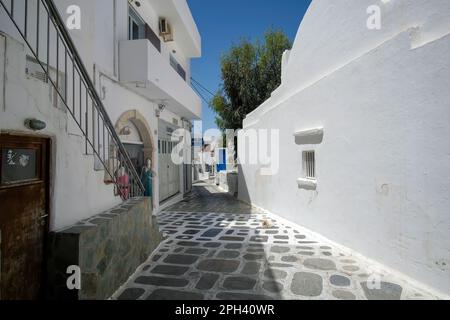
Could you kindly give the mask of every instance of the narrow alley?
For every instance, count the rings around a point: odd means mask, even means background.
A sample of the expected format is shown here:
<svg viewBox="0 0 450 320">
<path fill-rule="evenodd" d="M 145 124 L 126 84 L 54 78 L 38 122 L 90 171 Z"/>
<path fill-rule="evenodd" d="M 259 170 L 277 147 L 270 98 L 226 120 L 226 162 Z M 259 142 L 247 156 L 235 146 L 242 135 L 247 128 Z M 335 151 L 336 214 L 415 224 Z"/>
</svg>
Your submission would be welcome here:
<svg viewBox="0 0 450 320">
<path fill-rule="evenodd" d="M 222 192 L 211 183 L 196 183 L 191 195 L 182 202 L 161 213 L 158 217 L 160 227 L 166 235 L 166 239 L 148 260 L 111 299 L 124 300 L 238 300 L 321 299 L 364 300 L 435 299 L 436 297 L 413 286 L 406 280 L 374 267 L 373 263 L 357 257 L 307 231 L 283 221 L 275 216 L 251 207 Z"/>
</svg>

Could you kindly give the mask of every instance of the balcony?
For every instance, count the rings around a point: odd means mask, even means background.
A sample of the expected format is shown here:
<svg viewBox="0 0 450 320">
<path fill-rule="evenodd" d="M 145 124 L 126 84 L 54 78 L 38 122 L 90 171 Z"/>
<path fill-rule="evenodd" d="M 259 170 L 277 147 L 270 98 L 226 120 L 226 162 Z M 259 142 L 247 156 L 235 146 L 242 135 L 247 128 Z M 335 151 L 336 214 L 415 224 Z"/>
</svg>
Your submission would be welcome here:
<svg viewBox="0 0 450 320">
<path fill-rule="evenodd" d="M 119 67 L 120 69 L 120 81 L 132 90 L 140 94 L 157 103 L 163 102 L 169 110 L 187 119 L 193 120 L 201 118 L 201 100 L 196 94 L 190 86 L 161 54 L 150 41 L 146 39 L 134 40 L 121 41 L 119 45 L 120 55 Z"/>
</svg>

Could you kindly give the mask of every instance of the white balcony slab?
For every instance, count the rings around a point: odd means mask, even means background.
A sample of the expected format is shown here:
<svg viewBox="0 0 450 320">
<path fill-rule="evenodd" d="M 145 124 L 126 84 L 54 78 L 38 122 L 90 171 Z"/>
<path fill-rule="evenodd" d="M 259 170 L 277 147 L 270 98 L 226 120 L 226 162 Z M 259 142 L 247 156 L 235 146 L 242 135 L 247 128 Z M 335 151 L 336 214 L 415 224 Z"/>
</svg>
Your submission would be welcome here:
<svg viewBox="0 0 450 320">
<path fill-rule="evenodd" d="M 119 45 L 120 56 L 119 60 L 120 76 L 120 81 L 132 90 L 140 94 L 157 103 L 163 102 L 169 110 L 187 119 L 193 120 L 201 118 L 202 111 L 201 106 L 201 100 L 188 83 L 174 70 L 170 64 L 150 42 L 147 38 L 140 40 L 133 40 L 121 41 Z"/>
</svg>

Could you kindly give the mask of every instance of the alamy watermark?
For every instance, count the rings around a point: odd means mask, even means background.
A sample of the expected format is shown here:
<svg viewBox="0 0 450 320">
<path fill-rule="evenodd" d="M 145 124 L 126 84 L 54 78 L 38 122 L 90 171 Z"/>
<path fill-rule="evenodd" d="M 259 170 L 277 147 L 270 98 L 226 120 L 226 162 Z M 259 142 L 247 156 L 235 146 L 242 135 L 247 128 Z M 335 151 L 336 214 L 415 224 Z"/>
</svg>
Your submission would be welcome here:
<svg viewBox="0 0 450 320">
<path fill-rule="evenodd" d="M 380 5 L 373 4 L 367 8 L 366 13 L 369 15 L 366 22 L 366 25 L 369 30 L 380 30 L 382 27 L 382 13 Z M 68 16 L 66 20 L 66 25 L 69 30 L 81 30 L 82 26 L 81 14 L 81 8 L 77 5 L 71 5 L 66 8 L 66 13 Z M 381 0 L 382 4 L 386 4 L 392 0 Z"/>
<path fill-rule="evenodd" d="M 366 21 L 366 25 L 369 30 L 381 30 L 382 26 L 382 11 L 380 6 L 375 4 L 369 6 L 366 11 L 369 16 Z M 392 0 L 381 0 L 383 4 L 387 4 Z"/>
<path fill-rule="evenodd" d="M 66 280 L 66 285 L 69 290 L 81 290 L 81 270 L 79 266 L 73 265 L 68 267 L 66 272 L 68 275 L 67 282 Z"/>
<path fill-rule="evenodd" d="M 261 175 L 266 176 L 270 176 L 278 174 L 280 167 L 280 129 L 257 129 L 235 130 L 230 129 L 225 131 L 225 136 L 228 143 L 233 142 L 237 139 L 238 152 L 237 165 L 244 165 L 259 166 Z M 172 136 L 172 141 L 176 144 L 171 153 L 171 160 L 175 165 L 192 164 L 191 132 L 185 129 L 177 129 Z M 223 134 L 217 130 L 208 130 L 202 137 L 202 142 L 214 132 L 216 137 L 212 143 L 213 149 L 225 145 Z M 228 144 L 228 149 L 237 152 L 232 144 L 231 149 Z M 230 157 L 235 158 L 233 154 Z"/>
</svg>

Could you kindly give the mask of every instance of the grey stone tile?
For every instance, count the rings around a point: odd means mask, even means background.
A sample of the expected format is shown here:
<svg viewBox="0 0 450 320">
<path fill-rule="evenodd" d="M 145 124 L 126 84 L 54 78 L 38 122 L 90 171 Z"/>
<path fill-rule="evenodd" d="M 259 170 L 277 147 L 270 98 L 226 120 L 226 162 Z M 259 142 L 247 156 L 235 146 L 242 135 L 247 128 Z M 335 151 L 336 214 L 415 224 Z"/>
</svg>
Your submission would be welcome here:
<svg viewBox="0 0 450 320">
<path fill-rule="evenodd" d="M 328 271 L 329 270 L 336 270 L 336 264 L 332 260 L 326 259 L 321 259 L 317 258 L 319 259 L 307 259 L 303 262 L 304 266 L 311 269 Z"/>
<path fill-rule="evenodd" d="M 178 242 L 179 247 L 180 246 L 189 247 L 196 247 L 200 245 L 200 243 L 191 241 L 181 241 L 183 242 Z"/>
<path fill-rule="evenodd" d="M 203 245 L 206 248 L 217 248 L 221 246 L 223 244 L 215 242 L 209 242 L 211 243 L 207 243 Z"/>
<path fill-rule="evenodd" d="M 291 284 L 291 291 L 296 295 L 308 297 L 316 297 L 321 295 L 323 290 L 323 280 L 321 276 L 313 273 L 300 272 L 295 274 Z"/>
<path fill-rule="evenodd" d="M 342 287 L 346 287 L 350 286 L 351 282 L 351 280 L 347 277 L 339 275 L 334 275 L 330 277 L 330 283 L 335 286 Z"/>
<path fill-rule="evenodd" d="M 227 241 L 238 242 L 242 242 L 246 239 L 244 237 L 230 236 L 225 236 L 218 239 L 221 241 Z"/>
<path fill-rule="evenodd" d="M 255 237 L 251 237 L 250 240 L 252 242 L 264 243 L 268 242 L 268 236 L 253 236 Z"/>
<path fill-rule="evenodd" d="M 291 251 L 290 247 L 286 246 L 274 246 L 271 248 L 271 252 L 276 253 L 287 253 Z"/>
<path fill-rule="evenodd" d="M 200 262 L 198 266 L 198 269 L 202 271 L 216 272 L 221 273 L 230 273 L 235 272 L 238 268 L 240 264 L 240 261 L 236 260 L 213 259 L 208 259 Z"/>
<path fill-rule="evenodd" d="M 287 278 L 288 274 L 286 271 L 275 269 L 269 269 L 265 271 L 264 276 L 269 279 L 278 280 L 282 280 L 286 278 Z"/>
<path fill-rule="evenodd" d="M 225 248 L 231 250 L 237 250 L 241 249 L 243 245 L 239 243 L 230 243 L 226 244 Z"/>
<path fill-rule="evenodd" d="M 177 300 L 184 301 L 199 300 L 203 300 L 204 298 L 203 294 L 185 291 L 180 291 L 165 289 L 158 289 L 154 291 L 145 299 L 148 300 Z"/>
<path fill-rule="evenodd" d="M 164 277 L 148 276 L 140 276 L 142 277 L 138 277 L 135 281 L 136 284 L 147 285 L 159 286 L 174 287 L 186 287 L 189 283 L 189 281 L 185 279 L 173 278 Z"/>
<path fill-rule="evenodd" d="M 223 250 L 224 251 L 220 251 L 217 255 L 217 258 L 224 259 L 235 259 L 239 257 L 240 256 L 240 252 L 239 251 Z"/>
<path fill-rule="evenodd" d="M 279 293 L 283 291 L 284 289 L 284 287 L 282 283 L 274 281 L 265 281 L 263 285 L 263 288 L 268 291 L 272 293 Z"/>
<path fill-rule="evenodd" d="M 195 235 L 199 233 L 201 231 L 199 230 L 187 230 L 182 234 L 191 235 Z"/>
<path fill-rule="evenodd" d="M 264 258 L 264 254 L 247 254 L 242 257 L 246 260 L 254 261 L 257 260 L 262 260 Z"/>
<path fill-rule="evenodd" d="M 288 256 L 283 256 L 281 259 L 283 262 L 294 263 L 298 261 L 299 259 L 297 257 L 290 255 Z"/>
<path fill-rule="evenodd" d="M 221 233 L 222 233 L 224 229 L 210 229 L 208 230 L 202 234 L 202 237 L 209 238 L 213 238 L 217 236 Z"/>
<path fill-rule="evenodd" d="M 189 267 L 178 266 L 168 265 L 158 265 L 152 269 L 150 273 L 155 274 L 165 275 L 174 276 L 181 276 L 185 274 L 189 269 Z"/>
<path fill-rule="evenodd" d="M 145 290 L 140 288 L 127 288 L 129 289 L 125 289 L 121 295 L 116 299 L 120 300 L 136 300 L 140 298 L 145 292 Z"/>
<path fill-rule="evenodd" d="M 269 267 L 274 268 L 292 268 L 293 266 L 292 264 L 278 263 L 271 263 L 270 262 Z"/>
<path fill-rule="evenodd" d="M 336 290 L 332 293 L 335 298 L 342 300 L 356 300 L 356 297 L 352 292 L 343 290 Z"/>
<path fill-rule="evenodd" d="M 208 249 L 193 248 L 190 248 L 186 249 L 185 253 L 191 255 L 202 255 L 206 253 L 207 251 L 208 253 Z"/>
<path fill-rule="evenodd" d="M 262 300 L 260 301 L 269 300 L 273 300 L 271 297 L 263 295 L 255 294 L 238 293 L 224 292 L 220 292 L 222 293 L 218 293 L 216 297 L 220 300 L 237 301 L 241 300 L 246 301 L 246 300 L 251 301 L 257 301 Z"/>
<path fill-rule="evenodd" d="M 256 283 L 256 280 L 252 278 L 246 277 L 229 277 L 227 278 L 226 278 L 223 284 L 223 287 L 228 290 L 234 291 L 235 290 L 251 290 L 255 287 Z"/>
<path fill-rule="evenodd" d="M 255 262 L 247 262 L 244 267 L 242 271 L 242 274 L 249 275 L 254 275 L 258 274 L 261 268 L 261 263 Z"/>
<path fill-rule="evenodd" d="M 197 256 L 191 255 L 171 254 L 173 255 L 168 255 L 164 260 L 165 263 L 179 265 L 191 265 L 195 263 L 200 258 Z"/>
<path fill-rule="evenodd" d="M 196 289 L 203 290 L 210 290 L 213 288 L 220 277 L 219 274 L 210 273 L 206 273 L 202 275 L 196 286 Z"/>
</svg>

